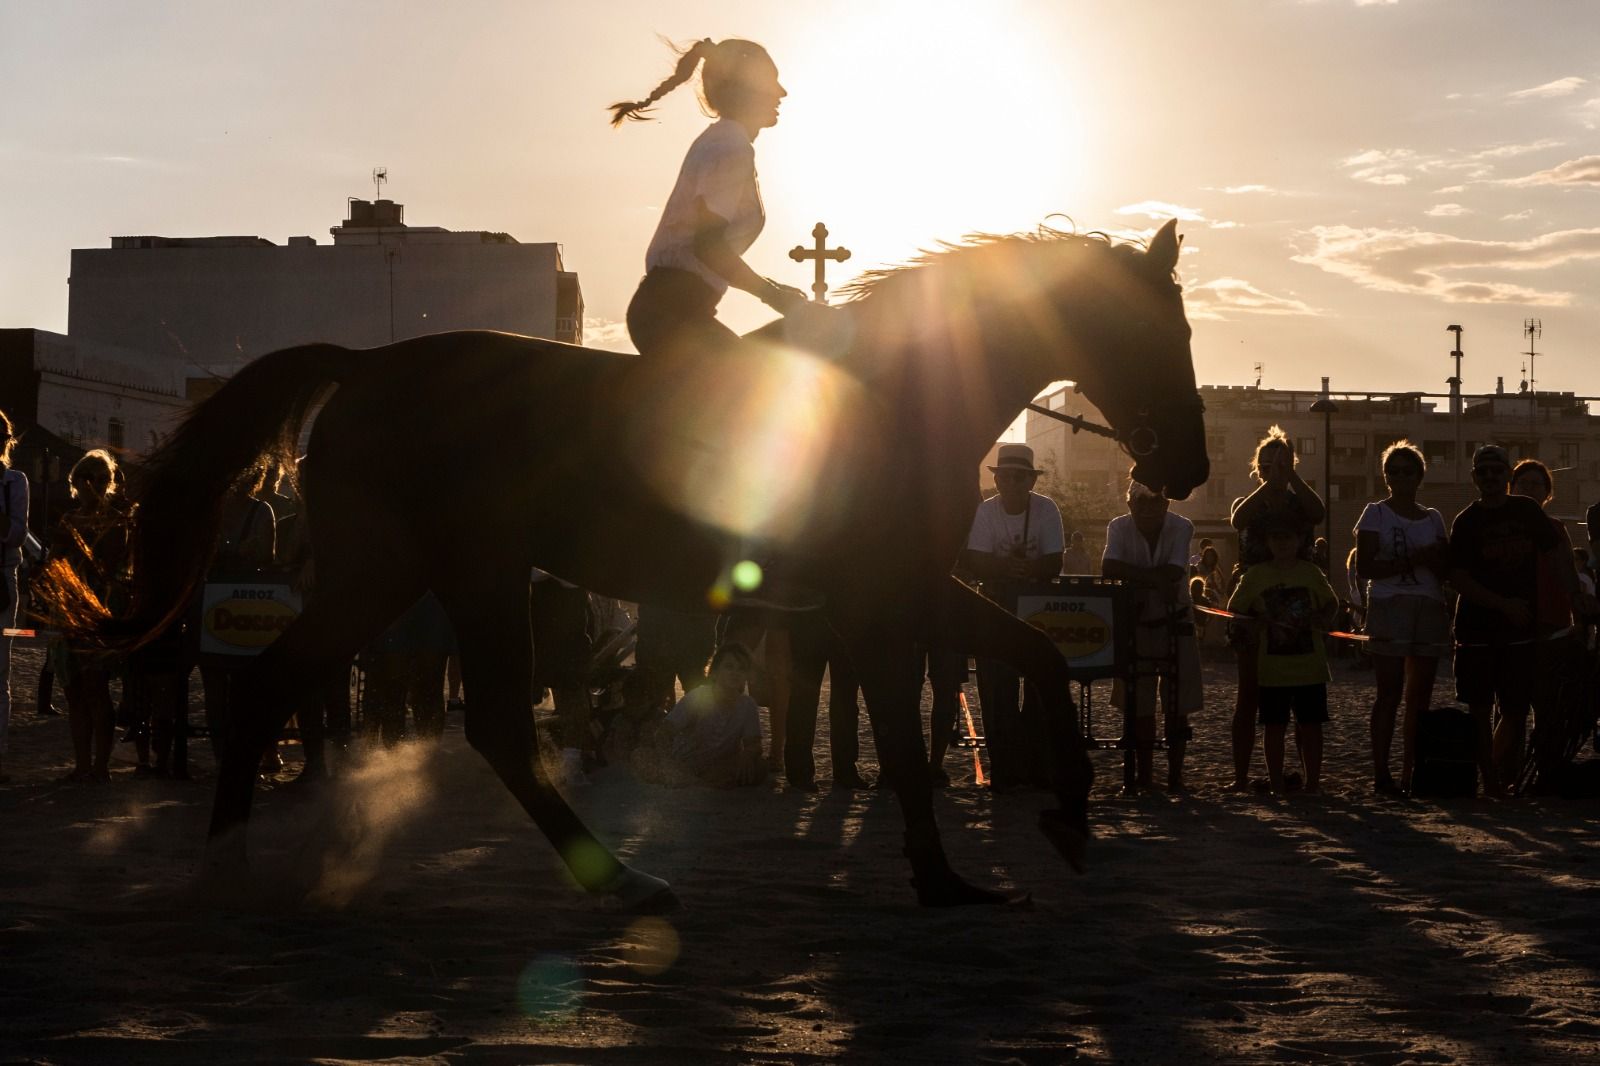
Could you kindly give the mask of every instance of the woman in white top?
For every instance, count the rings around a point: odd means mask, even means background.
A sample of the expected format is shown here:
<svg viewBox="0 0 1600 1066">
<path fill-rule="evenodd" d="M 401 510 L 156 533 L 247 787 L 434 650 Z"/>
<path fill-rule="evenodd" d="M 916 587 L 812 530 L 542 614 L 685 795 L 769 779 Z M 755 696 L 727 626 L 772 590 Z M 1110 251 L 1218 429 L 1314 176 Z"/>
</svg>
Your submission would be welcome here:
<svg viewBox="0 0 1600 1066">
<path fill-rule="evenodd" d="M 1409 788 L 1414 762 L 1414 744 L 1420 715 L 1429 706 L 1439 657 L 1450 651 L 1449 612 L 1441 581 L 1447 570 L 1447 529 L 1440 513 L 1415 502 L 1427 466 L 1421 451 L 1405 439 L 1390 445 L 1381 456 L 1389 497 L 1366 506 L 1355 528 L 1358 573 L 1367 586 L 1367 632 L 1377 683 L 1371 719 L 1371 734 L 1375 791 L 1390 795 Z M 1401 785 L 1397 788 L 1390 772 L 1389 759 L 1396 715 L 1403 693 L 1404 706 Z"/>
<path fill-rule="evenodd" d="M 675 71 L 642 101 L 612 104 L 613 126 L 628 120 L 646 120 L 655 102 L 700 71 L 703 105 L 718 118 L 690 147 L 646 255 L 647 272 L 627 311 L 627 326 L 641 355 L 696 354 L 737 343 L 737 335 L 715 319 L 717 304 L 730 286 L 751 294 L 785 316 L 807 304 L 805 293 L 760 276 L 741 258 L 763 229 L 765 217 L 757 181 L 753 143 L 761 130 L 777 124 L 780 102 L 787 93 L 779 82 L 777 68 L 764 48 L 750 41 L 703 39 L 681 53 Z"/>
</svg>

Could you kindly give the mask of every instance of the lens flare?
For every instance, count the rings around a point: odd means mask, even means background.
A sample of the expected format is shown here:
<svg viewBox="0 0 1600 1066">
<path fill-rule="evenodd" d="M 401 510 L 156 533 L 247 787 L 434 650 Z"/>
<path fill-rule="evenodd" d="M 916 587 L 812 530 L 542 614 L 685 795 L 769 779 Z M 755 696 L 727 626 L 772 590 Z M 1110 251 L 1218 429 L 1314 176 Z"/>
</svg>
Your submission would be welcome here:
<svg viewBox="0 0 1600 1066">
<path fill-rule="evenodd" d="M 662 360 L 659 367 L 641 368 L 631 384 L 639 390 L 638 401 L 629 405 L 637 414 L 624 429 L 630 461 L 661 501 L 695 520 L 732 535 L 772 543 L 787 543 L 829 521 L 828 501 L 844 496 L 856 469 L 844 461 L 839 436 L 846 426 L 862 426 L 863 389 L 858 381 L 832 363 L 792 349 L 751 342 L 750 349 L 696 360 Z"/>
<path fill-rule="evenodd" d="M 761 585 L 763 578 L 762 567 L 752 560 L 745 560 L 738 563 L 732 568 L 731 579 L 734 586 L 742 592 L 752 592 Z"/>
<path fill-rule="evenodd" d="M 521 971 L 516 983 L 516 997 L 518 1008 L 524 1015 L 539 1021 L 555 1020 L 571 1014 L 578 1008 L 582 994 L 582 978 L 577 966 L 570 959 L 560 956 L 538 956 Z"/>
<path fill-rule="evenodd" d="M 570 872 L 580 885 L 587 889 L 599 884 L 615 873 L 616 861 L 605 848 L 592 841 L 580 840 L 568 846 L 563 852 L 562 856 Z"/>
<path fill-rule="evenodd" d="M 666 920 L 656 917 L 646 917 L 636 921 L 628 928 L 622 950 L 622 960 L 643 975 L 655 976 L 663 973 L 674 965 L 680 953 L 680 939 L 675 929 Z"/>
</svg>

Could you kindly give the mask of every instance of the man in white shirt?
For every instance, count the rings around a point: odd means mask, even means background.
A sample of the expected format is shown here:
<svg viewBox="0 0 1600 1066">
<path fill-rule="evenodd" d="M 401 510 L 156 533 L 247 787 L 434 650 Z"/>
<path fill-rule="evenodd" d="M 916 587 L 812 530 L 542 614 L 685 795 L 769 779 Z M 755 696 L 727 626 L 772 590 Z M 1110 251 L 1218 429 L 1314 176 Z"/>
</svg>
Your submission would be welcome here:
<svg viewBox="0 0 1600 1066">
<path fill-rule="evenodd" d="M 1021 444 L 1001 445 L 995 465 L 990 467 L 998 494 L 984 501 L 977 510 L 962 561 L 963 568 L 981 580 L 986 594 L 1006 609 L 1015 611 L 1018 592 L 1023 585 L 1047 581 L 1061 573 L 1064 544 L 1062 517 L 1053 499 L 1031 491 L 1042 471 L 1035 468 L 1032 448 Z M 1029 686 L 1018 706 L 1019 674 L 1009 666 L 993 659 L 978 661 L 978 683 L 993 789 L 1004 792 L 1030 782 L 1048 787 L 1053 779 L 1048 761 L 1049 743 L 1037 696 Z"/>
<path fill-rule="evenodd" d="M 1136 673 L 1133 698 L 1133 738 L 1136 763 L 1136 788 L 1151 788 L 1157 695 L 1165 708 L 1164 723 L 1168 749 L 1168 791 L 1181 791 L 1183 760 L 1191 730 L 1187 717 L 1203 703 L 1199 657 L 1187 584 L 1189 552 L 1194 526 L 1188 519 L 1170 513 L 1168 499 L 1131 480 L 1127 496 L 1130 513 L 1110 521 L 1102 563 L 1102 575 L 1133 584 L 1138 608 L 1135 637 Z M 1125 707 L 1130 696 L 1119 683 L 1112 701 Z"/>
</svg>

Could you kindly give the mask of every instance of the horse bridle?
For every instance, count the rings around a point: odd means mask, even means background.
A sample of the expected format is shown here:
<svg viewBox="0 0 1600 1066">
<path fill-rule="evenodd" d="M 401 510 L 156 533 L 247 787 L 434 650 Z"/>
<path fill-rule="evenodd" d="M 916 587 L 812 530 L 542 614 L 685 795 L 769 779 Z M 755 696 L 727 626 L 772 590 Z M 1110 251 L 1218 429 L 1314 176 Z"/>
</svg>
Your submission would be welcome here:
<svg viewBox="0 0 1600 1066">
<path fill-rule="evenodd" d="M 1149 405 L 1137 409 L 1134 424 L 1127 429 L 1119 430 L 1093 422 L 1081 416 L 1070 415 L 1030 403 L 1026 405 L 1027 409 L 1072 426 L 1073 432 L 1085 431 L 1114 440 L 1125 453 L 1136 460 L 1148 457 L 1160 447 L 1159 433 L 1152 423 L 1153 410 Z M 1197 391 L 1191 400 L 1182 400 L 1167 406 L 1184 409 L 1192 401 L 1202 414 L 1206 407 Z"/>
</svg>

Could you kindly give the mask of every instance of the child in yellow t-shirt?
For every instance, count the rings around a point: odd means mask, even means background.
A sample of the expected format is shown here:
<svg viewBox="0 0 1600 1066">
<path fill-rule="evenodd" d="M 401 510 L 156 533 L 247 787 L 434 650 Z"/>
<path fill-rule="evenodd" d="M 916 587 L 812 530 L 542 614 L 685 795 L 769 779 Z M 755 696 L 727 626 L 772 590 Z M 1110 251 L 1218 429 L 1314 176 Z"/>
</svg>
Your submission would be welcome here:
<svg viewBox="0 0 1600 1066">
<path fill-rule="evenodd" d="M 1330 677 L 1322 633 L 1332 622 L 1339 603 L 1326 577 L 1316 565 L 1299 557 L 1302 533 L 1291 521 L 1278 521 L 1264 530 L 1272 558 L 1245 571 L 1229 602 L 1228 610 L 1260 618 L 1261 631 L 1258 643 L 1259 720 L 1265 729 L 1264 749 L 1272 792 L 1281 795 L 1285 790 L 1283 770 L 1286 733 L 1291 711 L 1295 719 L 1297 744 L 1304 773 L 1304 790 L 1319 792 L 1322 757 L 1322 724 L 1328 720 L 1327 683 Z"/>
</svg>

